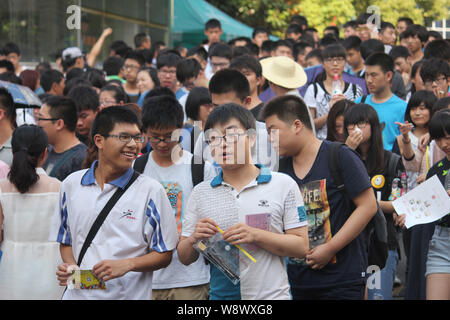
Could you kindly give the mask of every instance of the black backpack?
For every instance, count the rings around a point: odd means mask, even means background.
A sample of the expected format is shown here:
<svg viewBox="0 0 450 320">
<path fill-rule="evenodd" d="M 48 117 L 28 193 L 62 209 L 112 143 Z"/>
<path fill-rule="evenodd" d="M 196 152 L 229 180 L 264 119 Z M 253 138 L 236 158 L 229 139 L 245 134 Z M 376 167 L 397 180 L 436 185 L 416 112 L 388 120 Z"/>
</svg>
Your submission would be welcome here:
<svg viewBox="0 0 450 320">
<path fill-rule="evenodd" d="M 377 202 L 378 209 L 375 215 L 368 224 L 363 232 L 366 232 L 368 247 L 368 265 L 376 265 L 382 270 L 385 266 L 388 255 L 387 224 L 385 216 Z M 329 152 L 329 167 L 335 183 L 341 192 L 345 193 L 344 184 L 341 173 L 339 154 L 339 148 L 345 144 L 334 142 L 331 145 Z M 385 178 L 388 183 L 388 188 L 390 188 L 390 184 L 394 176 L 400 156 L 390 153 L 390 156 L 388 164 L 388 176 Z M 355 207 L 350 198 L 346 196 L 347 207 L 353 211 Z"/>
<path fill-rule="evenodd" d="M 203 159 L 203 158 L 193 155 L 191 162 L 191 169 L 193 186 L 195 187 L 197 184 L 201 183 L 204 179 L 204 171 L 205 163 Z M 150 153 L 147 153 L 142 156 L 136 159 L 134 164 L 133 166 L 134 170 L 140 173 L 143 173 L 144 169 L 149 157 Z"/>
</svg>

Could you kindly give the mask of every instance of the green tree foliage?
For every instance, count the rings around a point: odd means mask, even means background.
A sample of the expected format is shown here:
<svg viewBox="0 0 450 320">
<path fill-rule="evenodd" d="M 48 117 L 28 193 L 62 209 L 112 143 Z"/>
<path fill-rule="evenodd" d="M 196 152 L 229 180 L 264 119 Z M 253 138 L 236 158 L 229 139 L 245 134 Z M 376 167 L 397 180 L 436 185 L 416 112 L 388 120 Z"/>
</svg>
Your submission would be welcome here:
<svg viewBox="0 0 450 320">
<path fill-rule="evenodd" d="M 434 20 L 447 18 L 450 7 L 450 0 L 229 0 L 225 1 L 221 0 L 207 0 L 212 4 L 236 19 L 252 27 L 261 26 L 266 26 L 273 35 L 283 38 L 291 16 L 295 14 L 300 14 L 307 17 L 309 25 L 316 28 L 321 35 L 324 28 L 330 25 L 342 26 L 345 22 L 356 18 L 362 13 L 366 12 L 369 6 L 374 5 L 379 7 L 382 20 L 390 22 L 395 25 L 398 18 L 405 16 L 412 18 L 415 23 L 428 25 Z"/>
</svg>

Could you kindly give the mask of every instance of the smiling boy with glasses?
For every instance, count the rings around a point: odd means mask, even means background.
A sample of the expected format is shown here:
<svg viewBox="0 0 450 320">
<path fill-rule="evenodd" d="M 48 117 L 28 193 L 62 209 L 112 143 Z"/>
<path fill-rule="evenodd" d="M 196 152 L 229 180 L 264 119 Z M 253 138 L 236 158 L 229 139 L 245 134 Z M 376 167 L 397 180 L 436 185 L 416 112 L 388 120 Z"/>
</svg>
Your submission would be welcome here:
<svg viewBox="0 0 450 320">
<path fill-rule="evenodd" d="M 61 184 L 59 205 L 54 215 L 50 238 L 60 243 L 61 256 L 64 263 L 58 267 L 57 277 L 61 285 L 66 285 L 71 273 L 67 271 L 69 266 L 79 264 L 80 269 L 92 271 L 96 278 L 105 281 L 106 290 L 67 290 L 62 299 L 151 299 L 151 285 L 153 271 L 168 266 L 172 257 L 172 252 L 178 241 L 175 224 L 170 205 L 164 190 L 158 182 L 150 178 L 135 173 L 131 166 L 141 148 L 142 136 L 140 130 L 140 121 L 134 112 L 123 107 L 113 106 L 99 112 L 94 122 L 92 130 L 92 139 L 98 151 L 98 158 L 89 169 L 79 171 L 71 175 Z M 86 250 L 82 250 L 93 222 L 116 192 L 121 189 L 126 190 L 111 209 Z"/>
<path fill-rule="evenodd" d="M 284 256 L 304 257 L 308 246 L 306 215 L 300 190 L 293 180 L 286 175 L 272 172 L 267 167 L 252 163 L 251 148 L 256 139 L 255 133 L 256 127 L 254 118 L 250 111 L 237 104 L 231 103 L 215 108 L 209 116 L 205 128 L 205 135 L 215 161 L 220 165 L 221 171 L 212 181 L 200 183 L 193 191 L 188 202 L 183 222 L 182 236 L 177 248 L 180 261 L 187 266 L 199 260 L 199 253 L 192 247 L 196 242 L 209 238 L 224 229 L 223 240 L 233 245 L 252 244 L 246 248 L 257 262 L 251 264 L 247 273 L 240 280 L 240 284 L 234 285 L 215 265 L 210 264 L 211 279 L 210 286 L 210 299 L 290 299 Z"/>
<path fill-rule="evenodd" d="M 184 114 L 181 106 L 174 97 L 166 96 L 149 98 L 144 105 L 143 118 L 143 130 L 151 145 L 152 151 L 137 159 L 134 165 L 135 170 L 153 178 L 160 182 L 164 188 L 170 201 L 180 236 L 181 232 L 182 220 L 185 210 L 186 204 L 195 185 L 205 180 L 211 180 L 215 175 L 215 169 L 211 164 L 202 162 L 187 151 L 181 148 L 183 122 Z M 153 300 L 204 300 L 208 298 L 209 269 L 202 258 L 195 263 L 185 267 L 179 260 L 177 252 L 175 252 L 171 263 L 166 269 L 155 271 L 153 279 Z M 199 162 L 195 162 L 196 158 Z"/>
</svg>

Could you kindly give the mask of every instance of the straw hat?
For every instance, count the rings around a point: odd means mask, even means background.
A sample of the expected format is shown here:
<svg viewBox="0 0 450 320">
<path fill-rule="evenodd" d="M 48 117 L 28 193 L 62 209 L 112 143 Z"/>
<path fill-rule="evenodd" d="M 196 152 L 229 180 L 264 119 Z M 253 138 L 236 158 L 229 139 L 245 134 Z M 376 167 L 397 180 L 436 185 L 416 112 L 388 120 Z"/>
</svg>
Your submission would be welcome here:
<svg viewBox="0 0 450 320">
<path fill-rule="evenodd" d="M 265 78 L 271 82 L 281 87 L 289 89 L 293 89 L 298 88 L 302 86 L 307 83 L 307 78 L 306 74 L 303 69 L 300 65 L 290 58 L 283 56 L 276 57 L 272 57 L 261 60 L 260 62 L 262 66 L 262 73 Z"/>
</svg>

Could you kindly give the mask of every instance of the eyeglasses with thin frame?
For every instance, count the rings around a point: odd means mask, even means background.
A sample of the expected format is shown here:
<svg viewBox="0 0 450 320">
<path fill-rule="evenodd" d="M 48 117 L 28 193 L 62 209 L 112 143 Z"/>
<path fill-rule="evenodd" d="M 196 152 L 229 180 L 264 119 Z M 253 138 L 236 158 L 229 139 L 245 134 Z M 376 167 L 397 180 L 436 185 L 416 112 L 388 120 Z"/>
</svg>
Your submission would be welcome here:
<svg viewBox="0 0 450 320">
<path fill-rule="evenodd" d="M 424 82 L 424 85 L 428 86 L 432 86 L 434 82 L 435 83 L 438 85 L 443 85 L 444 83 L 447 79 L 446 77 L 442 77 L 431 81 L 430 80 L 426 80 L 428 81 Z"/>
<path fill-rule="evenodd" d="M 210 136 L 206 141 L 211 147 L 215 147 L 221 145 L 222 141 L 225 141 L 225 143 L 236 143 L 239 139 L 240 136 L 245 136 L 246 134 L 247 133 L 243 133 L 233 132 L 234 133 L 229 133 L 223 136 Z"/>
<path fill-rule="evenodd" d="M 141 68 L 139 66 L 131 65 L 124 65 L 123 68 L 125 70 L 129 69 L 132 70 L 136 70 Z"/>
<path fill-rule="evenodd" d="M 121 133 L 117 135 L 110 134 L 108 135 L 104 135 L 105 138 L 111 137 L 118 138 L 120 142 L 127 143 L 127 144 L 133 139 L 135 143 L 142 143 L 145 141 L 145 137 L 139 134 L 139 135 L 132 136 L 132 135 L 125 133 Z"/>
<path fill-rule="evenodd" d="M 160 143 L 163 142 L 167 144 L 172 142 L 179 141 L 181 140 L 173 140 L 172 137 L 166 137 L 162 139 L 158 137 L 152 137 L 154 136 L 150 137 L 147 139 L 151 142 L 150 143 L 155 145 Z"/>
</svg>

